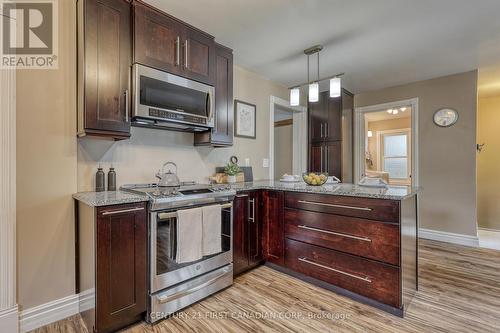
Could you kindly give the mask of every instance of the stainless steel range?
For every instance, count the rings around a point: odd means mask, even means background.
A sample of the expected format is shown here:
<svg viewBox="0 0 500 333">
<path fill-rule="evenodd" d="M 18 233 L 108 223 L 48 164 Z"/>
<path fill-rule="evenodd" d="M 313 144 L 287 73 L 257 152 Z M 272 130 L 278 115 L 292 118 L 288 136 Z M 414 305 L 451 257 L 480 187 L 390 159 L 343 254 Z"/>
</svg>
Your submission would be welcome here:
<svg viewBox="0 0 500 333">
<path fill-rule="evenodd" d="M 231 285 L 233 281 L 232 248 L 232 203 L 236 192 L 225 186 L 195 185 L 182 184 L 176 191 L 164 191 L 156 184 L 142 184 L 137 185 L 124 185 L 121 190 L 147 195 L 150 199 L 149 236 L 149 303 L 147 320 L 151 323 L 166 317 L 179 310 Z M 221 252 L 208 256 L 204 256 L 199 260 L 178 264 L 176 251 L 178 239 L 178 210 L 206 206 L 209 205 L 221 205 Z"/>
</svg>

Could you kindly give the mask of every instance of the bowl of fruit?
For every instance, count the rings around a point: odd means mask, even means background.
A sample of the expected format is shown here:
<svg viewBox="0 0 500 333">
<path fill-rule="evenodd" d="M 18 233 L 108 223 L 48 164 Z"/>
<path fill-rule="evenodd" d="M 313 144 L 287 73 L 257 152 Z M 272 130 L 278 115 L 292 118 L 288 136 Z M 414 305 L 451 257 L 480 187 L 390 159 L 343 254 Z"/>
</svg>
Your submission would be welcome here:
<svg viewBox="0 0 500 333">
<path fill-rule="evenodd" d="M 329 174 L 325 173 L 309 172 L 311 173 L 304 173 L 302 176 L 305 183 L 309 185 L 316 186 L 320 186 L 324 184 L 325 184 L 328 179 L 328 175 Z"/>
</svg>

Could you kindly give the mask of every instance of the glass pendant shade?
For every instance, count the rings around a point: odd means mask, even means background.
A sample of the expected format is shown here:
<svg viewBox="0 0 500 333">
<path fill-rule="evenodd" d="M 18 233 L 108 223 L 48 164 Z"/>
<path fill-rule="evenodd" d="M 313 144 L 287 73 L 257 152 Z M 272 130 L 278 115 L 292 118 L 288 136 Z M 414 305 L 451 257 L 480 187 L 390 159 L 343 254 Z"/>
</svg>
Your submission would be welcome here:
<svg viewBox="0 0 500 333">
<path fill-rule="evenodd" d="M 299 106 L 300 102 L 300 89 L 298 88 L 294 88 L 290 89 L 290 105 L 293 106 Z"/>
<path fill-rule="evenodd" d="M 314 82 L 310 84 L 309 85 L 309 102 L 318 102 L 319 100 L 319 84 L 318 82 Z"/>
<path fill-rule="evenodd" d="M 337 77 L 330 79 L 330 97 L 334 98 L 342 96 L 341 95 L 341 79 L 340 77 Z"/>
<path fill-rule="evenodd" d="M 368 130 L 367 135 L 367 137 L 371 138 L 372 136 L 373 138 L 373 132 L 370 130 Z"/>
</svg>

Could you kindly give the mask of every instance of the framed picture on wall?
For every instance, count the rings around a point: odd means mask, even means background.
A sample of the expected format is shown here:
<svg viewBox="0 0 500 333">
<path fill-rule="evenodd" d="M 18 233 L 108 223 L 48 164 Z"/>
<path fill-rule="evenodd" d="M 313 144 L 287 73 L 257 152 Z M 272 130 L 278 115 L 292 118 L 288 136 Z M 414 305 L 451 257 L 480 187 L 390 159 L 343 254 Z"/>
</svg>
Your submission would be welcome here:
<svg viewBox="0 0 500 333">
<path fill-rule="evenodd" d="M 234 107 L 235 131 L 234 135 L 238 137 L 256 139 L 256 105 L 245 102 L 239 100 L 235 100 Z"/>
</svg>

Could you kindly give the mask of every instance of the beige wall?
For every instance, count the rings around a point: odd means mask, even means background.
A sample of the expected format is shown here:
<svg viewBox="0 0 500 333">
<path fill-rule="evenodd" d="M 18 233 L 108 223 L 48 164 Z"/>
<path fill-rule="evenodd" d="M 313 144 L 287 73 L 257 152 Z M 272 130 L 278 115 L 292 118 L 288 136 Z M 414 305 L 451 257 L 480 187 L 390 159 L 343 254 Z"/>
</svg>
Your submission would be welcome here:
<svg viewBox="0 0 500 333">
<path fill-rule="evenodd" d="M 379 170 L 379 158 L 377 148 L 377 132 L 389 130 L 402 129 L 411 128 L 411 118 L 398 118 L 394 119 L 390 119 L 377 121 L 368 122 L 368 130 L 372 131 L 373 135 L 371 138 L 368 138 L 368 150 L 372 156 L 373 166 L 368 169 L 375 170 Z"/>
<path fill-rule="evenodd" d="M 478 129 L 477 142 L 480 144 L 485 144 L 481 153 L 477 153 L 477 185 L 478 223 L 480 227 L 495 229 L 500 229 L 500 194 L 499 190 L 500 186 L 500 135 L 499 131 L 500 125 L 500 96 L 498 97 L 480 98 L 478 105 Z"/>
<path fill-rule="evenodd" d="M 279 180 L 285 173 L 290 174 L 294 173 L 293 172 L 293 126 L 291 123 L 290 125 L 274 127 L 274 171 L 274 179 Z"/>
<path fill-rule="evenodd" d="M 475 150 L 476 138 L 477 78 L 477 70 L 465 73 L 359 94 L 355 96 L 355 106 L 360 107 L 419 97 L 419 167 L 420 185 L 424 188 L 420 198 L 420 227 L 435 230 L 476 236 L 476 154 Z M 449 128 L 439 128 L 433 124 L 433 112 L 444 107 L 450 107 L 455 109 L 459 112 L 460 118 L 456 124 Z"/>
<path fill-rule="evenodd" d="M 249 158 L 253 169 L 255 179 L 268 179 L 269 168 L 262 168 L 262 158 L 269 158 L 269 118 L 270 96 L 274 95 L 285 99 L 289 96 L 287 88 L 272 82 L 242 68 L 234 66 L 234 98 L 257 105 L 257 139 L 234 138 L 234 146 L 227 148 L 193 147 L 193 134 L 140 128 L 132 128 L 132 135 L 130 140 L 115 142 L 90 138 L 83 138 L 78 140 L 78 191 L 93 190 L 94 175 L 99 162 L 107 169 L 112 163 L 116 169 L 118 185 L 129 183 L 141 183 L 155 181 L 154 175 L 165 161 L 174 161 L 178 166 L 178 173 L 181 180 L 191 180 L 207 183 L 209 178 L 215 171 L 215 167 L 225 165 L 233 154 L 239 158 L 240 165 L 244 165 L 245 158 Z"/>
<path fill-rule="evenodd" d="M 74 1 L 59 1 L 59 70 L 17 70 L 17 228 L 18 302 L 23 309 L 54 300 L 74 293 L 74 236 L 73 209 L 71 195 L 77 188 L 77 156 L 75 132 L 76 112 L 76 29 L 75 24 L 76 6 Z"/>
</svg>

